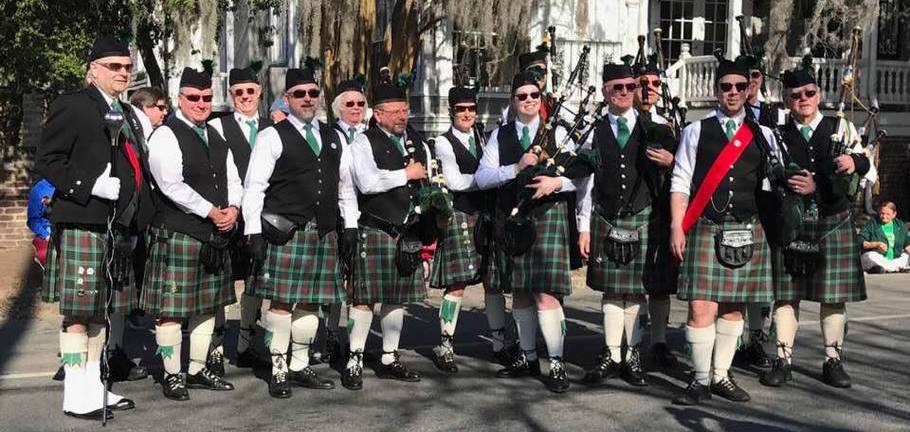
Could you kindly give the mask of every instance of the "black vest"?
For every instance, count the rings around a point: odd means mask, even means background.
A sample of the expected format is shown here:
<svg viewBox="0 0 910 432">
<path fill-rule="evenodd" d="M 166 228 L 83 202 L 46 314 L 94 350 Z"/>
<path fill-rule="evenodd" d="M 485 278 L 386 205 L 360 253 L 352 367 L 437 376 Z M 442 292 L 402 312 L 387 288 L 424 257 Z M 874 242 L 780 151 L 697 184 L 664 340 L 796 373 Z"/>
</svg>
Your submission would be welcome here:
<svg viewBox="0 0 910 432">
<path fill-rule="evenodd" d="M 442 135 L 450 142 L 453 149 L 460 174 L 475 174 L 483 154 L 483 149 L 477 136 L 475 135 L 477 154 L 476 158 L 471 154 L 465 146 L 455 135 L 451 130 Z M 484 191 L 477 190 L 468 192 L 453 192 L 453 204 L 456 209 L 465 213 L 473 215 L 484 208 L 485 195 Z"/>
<path fill-rule="evenodd" d="M 405 222 L 412 202 L 420 185 L 420 181 L 411 181 L 406 184 L 381 193 L 371 194 L 358 193 L 358 203 L 362 214 L 367 214 L 393 224 L 400 225 Z M 374 161 L 379 169 L 393 171 L 402 169 L 409 163 L 411 159 L 402 155 L 393 141 L 377 126 L 370 128 L 364 132 L 371 146 Z M 423 146 L 419 139 L 413 142 L 414 153 L 410 153 L 415 161 L 419 162 L 428 167 L 428 158 Z M 406 146 L 406 142 L 401 144 Z"/>
<path fill-rule="evenodd" d="M 287 217 L 299 225 L 303 225 L 315 217 L 320 236 L 336 228 L 339 198 L 338 194 L 339 170 L 342 148 L 339 138 L 332 128 L 323 123 L 319 124 L 319 132 L 322 143 L 319 157 L 315 155 L 306 140 L 290 121 L 285 120 L 273 125 L 282 142 L 282 152 L 276 163 L 265 194 L 264 209 Z"/>
<path fill-rule="evenodd" d="M 514 120 L 499 127 L 497 131 L 497 138 L 500 166 L 507 166 L 517 163 L 526 152 L 521 147 Z M 500 214 L 508 215 L 517 203 L 518 191 L 514 179 L 504 184 L 497 190 L 496 199 L 496 206 Z M 538 212 L 544 212 L 557 201 L 565 199 L 564 194 L 552 194 L 548 196 L 535 201 Z M 555 155 L 555 132 L 550 132 L 545 150 L 551 155 Z M 544 127 L 542 119 L 539 127 Z M 534 140 L 534 134 L 530 138 Z"/>
<path fill-rule="evenodd" d="M 836 167 L 830 152 L 831 141 L 830 137 L 837 132 L 838 121 L 836 117 L 825 116 L 813 133 L 808 143 L 803 138 L 798 128 L 792 121 L 788 121 L 782 128 L 783 136 L 793 162 L 815 174 L 816 190 L 814 195 L 821 216 L 833 215 L 851 208 L 852 204 L 852 197 L 834 180 L 840 175 L 836 173 Z"/>
<path fill-rule="evenodd" d="M 756 119 L 759 125 L 771 128 L 775 127 L 777 119 L 775 114 L 776 110 L 769 104 L 761 101 L 758 106 L 759 110 L 759 117 Z M 754 118 L 755 114 L 753 109 L 753 106 L 747 103 L 746 106 L 746 114 Z"/>
<path fill-rule="evenodd" d="M 231 151 L 236 166 L 241 179 L 245 179 L 246 174 L 252 149 L 251 145 L 233 114 L 224 116 L 220 119 L 225 138 Z M 274 124 L 271 119 L 260 117 L 258 121 L 258 132 Z"/>
<path fill-rule="evenodd" d="M 595 171 L 594 200 L 603 215 L 608 218 L 621 214 L 636 214 L 651 204 L 651 190 L 657 186 L 656 179 L 649 178 L 655 172 L 646 156 L 642 120 L 640 116 L 624 149 L 620 149 L 617 139 L 614 135 L 609 121 L 600 122 L 594 132 L 593 145 L 600 155 L 600 167 Z"/>
<path fill-rule="evenodd" d="M 765 158 L 754 139 L 743 152 L 741 156 L 720 182 L 711 199 L 703 211 L 703 216 L 717 223 L 722 222 L 725 215 L 730 215 L 742 222 L 748 221 L 757 215 L 756 196 L 761 187 L 761 182 L 764 177 Z M 691 193 L 690 198 L 694 198 L 711 166 L 729 141 L 717 118 L 713 116 L 702 120 Z"/>
<path fill-rule="evenodd" d="M 213 127 L 207 125 L 208 146 L 191 127 L 174 115 L 164 123 L 173 131 L 177 140 L 182 156 L 184 182 L 216 207 L 222 208 L 228 206 L 227 171 L 227 161 L 228 145 Z M 200 241 L 208 241 L 216 230 L 216 226 L 209 219 L 185 212 L 166 196 L 157 188 L 159 199 L 158 211 L 155 218 L 155 225 L 188 235 Z"/>
</svg>

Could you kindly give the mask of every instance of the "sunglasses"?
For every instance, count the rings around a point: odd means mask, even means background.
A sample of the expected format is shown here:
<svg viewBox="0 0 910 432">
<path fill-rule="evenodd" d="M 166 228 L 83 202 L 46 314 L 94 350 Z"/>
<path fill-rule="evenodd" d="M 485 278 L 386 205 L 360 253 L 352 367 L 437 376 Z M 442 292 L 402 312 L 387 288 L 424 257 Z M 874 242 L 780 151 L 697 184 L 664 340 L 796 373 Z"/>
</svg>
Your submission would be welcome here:
<svg viewBox="0 0 910 432">
<path fill-rule="evenodd" d="M 719 83 L 719 87 L 722 92 L 726 93 L 731 91 L 735 87 L 736 91 L 740 93 L 745 91 L 749 86 L 750 84 L 746 82 L 741 82 L 733 84 L 734 83 L 723 82 L 725 83 Z"/>
<path fill-rule="evenodd" d="M 162 112 L 167 110 L 167 106 L 165 105 L 151 105 L 146 107 L 147 108 L 156 108 Z"/>
<path fill-rule="evenodd" d="M 538 66 L 534 66 L 527 69 L 525 69 L 529 72 L 531 72 L 541 74 L 547 74 L 548 70 L 547 68 Z"/>
<path fill-rule="evenodd" d="M 757 79 L 762 77 L 763 76 L 762 72 L 758 71 L 752 71 L 750 74 L 751 78 L 753 79 Z"/>
<path fill-rule="evenodd" d="M 244 92 L 244 90 L 247 95 L 253 95 L 256 93 L 256 89 L 251 87 L 252 88 L 245 88 L 247 89 L 239 88 L 234 90 L 234 96 L 239 97 L 243 96 Z"/>
<path fill-rule="evenodd" d="M 113 72 L 119 72 L 123 70 L 129 74 L 132 70 L 134 65 L 131 63 L 127 63 L 125 64 L 113 62 L 109 63 L 99 62 L 95 62 Z"/>
<path fill-rule="evenodd" d="M 534 100 L 539 99 L 540 95 L 540 94 L 539 90 L 538 92 L 526 93 L 521 93 L 515 94 L 515 98 L 516 98 L 520 101 L 525 101 L 529 97 Z"/>
<path fill-rule="evenodd" d="M 407 116 L 409 113 L 409 108 L 402 108 L 404 109 L 394 110 L 376 109 L 376 111 L 385 113 L 390 115 Z"/>
<path fill-rule="evenodd" d="M 648 82 L 647 80 L 643 81 L 653 87 L 661 87 L 662 85 L 662 81 L 660 80 L 655 80 Z"/>
<path fill-rule="evenodd" d="M 361 107 L 365 107 L 366 103 L 365 101 L 347 101 L 349 102 L 345 102 L 344 106 L 348 108 L 353 108 L 354 106 Z"/>
<path fill-rule="evenodd" d="M 805 95 L 806 99 L 810 99 L 817 95 L 817 91 L 815 90 L 805 90 L 807 91 L 799 92 L 792 92 L 789 97 L 793 100 L 798 100 L 802 99 L 802 96 Z"/>
<path fill-rule="evenodd" d="M 210 103 L 213 99 L 213 95 L 188 95 L 182 94 L 183 97 L 190 102 L 191 102 L 195 103 L 200 101 L 200 98 L 203 102 L 207 103 Z"/>
<path fill-rule="evenodd" d="M 634 83 L 629 83 L 627 84 L 616 84 L 612 86 L 613 93 L 614 92 L 620 93 L 624 89 L 629 92 L 631 92 L 635 90 L 638 86 L 638 84 Z"/>
<path fill-rule="evenodd" d="M 291 97 L 299 99 L 308 96 L 312 99 L 316 99 L 320 96 L 321 92 L 319 89 L 310 89 L 308 90 L 296 90 L 290 93 Z"/>
<path fill-rule="evenodd" d="M 477 109 L 476 105 L 469 105 L 465 106 L 455 106 L 452 110 L 456 113 L 472 112 L 472 113 L 477 111 Z"/>
</svg>

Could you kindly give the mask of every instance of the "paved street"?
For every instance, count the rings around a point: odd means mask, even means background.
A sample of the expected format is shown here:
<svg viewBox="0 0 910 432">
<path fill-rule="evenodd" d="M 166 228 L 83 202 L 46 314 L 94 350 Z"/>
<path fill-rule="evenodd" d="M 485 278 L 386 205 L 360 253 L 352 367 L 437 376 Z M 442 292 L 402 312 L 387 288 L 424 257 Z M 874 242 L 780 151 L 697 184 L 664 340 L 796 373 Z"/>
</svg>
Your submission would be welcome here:
<svg viewBox="0 0 910 432">
<path fill-rule="evenodd" d="M 593 389 L 578 382 L 603 344 L 600 329 L 599 295 L 579 286 L 566 303 L 569 323 L 566 355 L 574 385 L 567 395 L 550 394 L 538 380 L 499 380 L 494 377 L 495 367 L 487 361 L 486 325 L 480 289 L 471 289 L 459 322 L 457 350 L 461 372 L 453 377 L 435 371 L 428 357 L 430 347 L 437 340 L 438 326 L 433 307 L 440 297 L 435 290 L 427 304 L 411 305 L 404 329 L 403 360 L 424 374 L 423 381 L 415 384 L 381 381 L 367 368 L 363 392 L 352 392 L 340 387 L 331 391 L 315 391 L 296 388 L 292 399 L 277 401 L 268 396 L 266 382 L 247 371 L 228 366 L 227 377 L 238 388 L 232 393 L 191 392 L 192 401 L 181 403 L 165 400 L 152 380 L 115 385 L 115 391 L 135 399 L 138 408 L 118 415 L 107 425 L 109 430 L 201 431 L 280 430 L 360 431 L 527 430 L 773 431 L 782 430 L 885 431 L 910 429 L 910 275 L 879 275 L 868 277 L 870 301 L 849 307 L 850 322 L 845 364 L 855 383 L 851 390 L 832 389 L 819 381 L 823 357 L 816 304 L 805 303 L 795 357 L 795 372 L 793 385 L 773 391 L 759 384 L 754 370 L 736 370 L 740 383 L 752 394 L 752 402 L 737 405 L 717 398 L 698 408 L 672 406 L 670 400 L 685 386 L 686 371 L 651 372 L 649 388 L 634 388 L 617 379 Z M 61 414 L 62 384 L 49 378 L 57 366 L 57 323 L 46 320 L 0 322 L 0 431 L 99 430 L 99 424 L 67 418 Z M 157 369 L 160 365 L 152 359 L 154 339 L 150 332 L 128 332 L 129 351 Z M 684 303 L 674 302 L 669 337 L 680 358 L 684 358 Z M 339 373 L 321 364 L 316 370 L 337 381 Z M 236 334 L 236 309 L 229 314 L 230 335 Z M 368 349 L 378 348 L 378 337 L 371 337 Z M 228 344 L 228 354 L 233 355 L 233 344 Z"/>
</svg>

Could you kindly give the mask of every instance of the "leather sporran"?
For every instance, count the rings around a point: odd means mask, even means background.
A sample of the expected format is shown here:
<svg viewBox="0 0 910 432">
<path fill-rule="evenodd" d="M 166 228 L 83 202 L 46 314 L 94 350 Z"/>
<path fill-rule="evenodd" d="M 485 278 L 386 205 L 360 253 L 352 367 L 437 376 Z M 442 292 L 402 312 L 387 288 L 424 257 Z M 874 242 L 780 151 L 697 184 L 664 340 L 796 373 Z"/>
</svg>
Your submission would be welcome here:
<svg viewBox="0 0 910 432">
<path fill-rule="evenodd" d="M 473 238 L 475 249 L 479 255 L 487 255 L 490 250 L 490 244 L 492 240 L 493 222 L 490 216 L 482 214 L 479 214 L 475 222 L 473 233 Z"/>
<path fill-rule="evenodd" d="M 200 260 L 205 272 L 214 275 L 219 275 L 227 268 L 229 252 L 228 247 L 230 243 L 230 233 L 222 233 L 220 232 L 213 235 L 208 241 L 204 242 L 200 250 Z"/>
<path fill-rule="evenodd" d="M 503 251 L 509 256 L 520 256 L 528 252 L 532 247 L 536 239 L 536 232 L 534 219 L 522 217 L 508 217 L 505 222 L 502 235 L 502 243 Z"/>
<path fill-rule="evenodd" d="M 788 273 L 796 277 L 802 277 L 809 276 L 815 273 L 821 261 L 820 247 L 818 243 L 800 240 L 796 240 L 788 244 L 783 253 L 784 257 L 784 264 Z"/>
<path fill-rule="evenodd" d="M 715 248 L 717 259 L 725 266 L 731 268 L 739 268 L 750 262 L 755 248 L 753 235 L 751 229 L 735 229 L 731 230 L 721 230 L 715 236 Z"/>
<path fill-rule="evenodd" d="M 629 230 L 611 226 L 604 240 L 604 252 L 610 260 L 616 263 L 624 265 L 629 263 L 639 255 L 641 250 L 640 235 L 639 230 Z"/>
<path fill-rule="evenodd" d="M 281 215 L 264 211 L 261 214 L 262 236 L 269 243 L 274 245 L 281 246 L 287 244 L 294 236 L 298 227 L 296 223 Z"/>
<path fill-rule="evenodd" d="M 417 269 L 421 266 L 420 253 L 423 246 L 422 242 L 418 236 L 411 234 L 404 234 L 399 237 L 396 246 L 395 264 L 400 277 L 408 277 L 414 274 Z"/>
</svg>

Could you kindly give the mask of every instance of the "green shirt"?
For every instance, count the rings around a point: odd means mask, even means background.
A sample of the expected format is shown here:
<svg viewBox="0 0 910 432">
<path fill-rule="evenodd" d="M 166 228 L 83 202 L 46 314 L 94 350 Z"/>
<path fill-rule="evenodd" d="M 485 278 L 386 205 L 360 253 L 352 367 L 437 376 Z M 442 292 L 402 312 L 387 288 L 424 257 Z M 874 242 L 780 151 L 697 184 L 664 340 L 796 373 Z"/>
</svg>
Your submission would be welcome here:
<svg viewBox="0 0 910 432">
<path fill-rule="evenodd" d="M 893 248 L 895 240 L 894 225 L 893 220 L 887 224 L 883 224 L 881 228 L 883 232 L 886 239 L 886 243 L 888 244 L 888 249 L 884 256 L 888 259 L 894 259 L 894 252 Z"/>
</svg>

